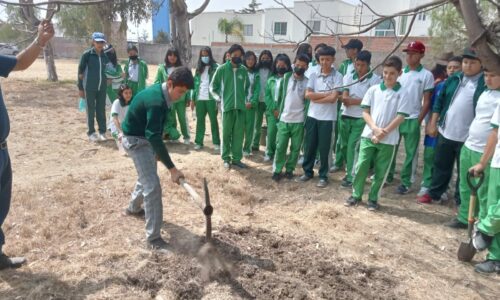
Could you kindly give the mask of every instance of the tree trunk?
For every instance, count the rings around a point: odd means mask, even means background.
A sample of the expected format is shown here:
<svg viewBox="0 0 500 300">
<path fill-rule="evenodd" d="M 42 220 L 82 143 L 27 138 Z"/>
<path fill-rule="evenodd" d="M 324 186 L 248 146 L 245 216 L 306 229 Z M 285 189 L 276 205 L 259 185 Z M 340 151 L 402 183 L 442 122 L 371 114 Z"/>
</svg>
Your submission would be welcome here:
<svg viewBox="0 0 500 300">
<path fill-rule="evenodd" d="M 43 53 L 46 66 L 47 74 L 47 79 L 48 81 L 57 82 L 58 80 L 58 75 L 57 75 L 55 63 L 54 58 L 54 51 L 51 40 L 49 41 L 44 49 Z"/>
</svg>

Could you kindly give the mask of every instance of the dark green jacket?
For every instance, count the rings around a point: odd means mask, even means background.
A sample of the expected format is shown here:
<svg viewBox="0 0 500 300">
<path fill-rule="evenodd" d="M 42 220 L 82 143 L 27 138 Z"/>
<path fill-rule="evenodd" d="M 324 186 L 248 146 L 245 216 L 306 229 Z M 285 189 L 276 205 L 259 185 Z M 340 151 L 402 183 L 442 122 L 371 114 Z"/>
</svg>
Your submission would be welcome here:
<svg viewBox="0 0 500 300">
<path fill-rule="evenodd" d="M 201 74 L 198 74 L 198 71 L 195 75 L 194 80 L 194 88 L 192 91 L 191 98 L 194 102 L 198 100 L 199 92 L 199 88 L 201 84 Z M 215 62 L 209 69 L 208 74 L 209 72 L 209 86 L 214 74 L 218 67 L 218 66 Z M 213 96 L 212 95 L 209 90 L 209 99 L 207 100 L 214 100 Z M 202 100 L 206 100 L 208 99 L 204 99 Z"/>
<path fill-rule="evenodd" d="M 93 91 L 102 90 L 107 88 L 106 66 L 109 61 L 107 57 L 102 50 L 99 55 L 92 46 L 93 48 L 88 49 L 82 54 L 78 68 L 78 86 L 79 90 L 88 90 Z"/>
<path fill-rule="evenodd" d="M 446 114 L 452 102 L 454 101 L 456 93 L 463 79 L 464 75 L 462 72 L 457 72 L 451 76 L 445 81 L 444 86 L 439 96 L 436 100 L 432 108 L 432 112 L 440 114 L 438 125 L 442 125 L 445 119 Z M 480 95 L 486 88 L 484 78 L 484 74 L 481 74 L 478 81 L 478 84 L 473 97 L 473 106 L 472 108 L 475 114 L 475 109 Z"/>
<path fill-rule="evenodd" d="M 250 85 L 247 68 L 241 65 L 234 72 L 232 63 L 228 62 L 218 67 L 212 79 L 210 86 L 210 92 L 216 101 L 221 101 L 222 109 L 223 112 L 234 110 L 245 110 L 245 102 L 248 96 L 248 92 Z"/>
</svg>

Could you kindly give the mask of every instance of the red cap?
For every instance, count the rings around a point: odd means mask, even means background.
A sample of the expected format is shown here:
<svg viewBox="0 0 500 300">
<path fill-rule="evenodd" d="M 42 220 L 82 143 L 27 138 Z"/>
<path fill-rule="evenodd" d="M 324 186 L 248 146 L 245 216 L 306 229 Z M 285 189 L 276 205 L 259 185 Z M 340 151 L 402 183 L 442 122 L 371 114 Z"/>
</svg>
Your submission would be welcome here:
<svg viewBox="0 0 500 300">
<path fill-rule="evenodd" d="M 418 41 L 414 41 L 410 43 L 409 43 L 407 47 L 402 51 L 405 52 L 410 52 L 425 53 L 425 46 L 422 42 Z"/>
</svg>

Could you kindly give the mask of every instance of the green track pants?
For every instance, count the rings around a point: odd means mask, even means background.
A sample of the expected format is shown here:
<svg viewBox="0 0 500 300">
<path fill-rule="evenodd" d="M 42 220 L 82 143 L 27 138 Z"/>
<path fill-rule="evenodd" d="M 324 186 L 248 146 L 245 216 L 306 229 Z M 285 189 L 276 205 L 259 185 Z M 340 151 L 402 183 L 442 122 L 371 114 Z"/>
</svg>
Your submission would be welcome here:
<svg viewBox="0 0 500 300">
<path fill-rule="evenodd" d="M 273 167 L 273 173 L 281 173 L 284 166 L 287 173 L 292 173 L 295 169 L 297 163 L 304 134 L 304 123 L 289 123 L 279 122 L 277 125 L 277 145 Z M 290 140 L 290 152 L 287 158 L 287 154 L 288 149 L 289 142 Z"/>
<path fill-rule="evenodd" d="M 277 125 L 278 121 L 274 116 L 274 114 L 266 112 L 267 133 L 266 144 L 266 155 L 271 158 L 274 158 L 276 147 Z"/>
<path fill-rule="evenodd" d="M 259 102 L 257 107 L 255 109 L 255 122 L 254 124 L 255 128 L 254 130 L 255 134 L 254 134 L 252 146 L 252 150 L 258 150 L 260 145 L 260 140 L 263 121 L 264 113 L 265 115 L 266 106 L 265 102 Z"/>
<path fill-rule="evenodd" d="M 228 111 L 222 113 L 222 159 L 226 162 L 237 162 L 241 161 L 242 157 L 243 139 L 244 135 L 245 119 L 245 110 L 235 110 L 237 109 Z"/>
<path fill-rule="evenodd" d="M 337 140 L 337 149 L 335 159 L 335 165 L 340 168 L 344 165 L 344 160 L 346 163 L 346 181 L 352 182 L 354 174 L 354 167 L 356 159 L 359 154 L 359 147 L 361 135 L 365 125 L 365 122 L 363 118 L 355 118 L 344 116 L 340 117 L 339 137 Z"/>
<path fill-rule="evenodd" d="M 491 168 L 490 171 L 488 190 L 487 211 L 483 219 L 481 217 L 478 227 L 480 231 L 494 237 L 492 242 L 489 248 L 489 252 L 486 259 L 500 261 L 500 168 Z"/>
<path fill-rule="evenodd" d="M 396 147 L 396 154 L 398 151 L 400 142 L 404 138 L 405 152 L 405 159 L 402 166 L 400 174 L 401 178 L 401 183 L 408 188 L 411 187 L 412 181 L 416 171 L 418 158 L 418 147 L 420 139 L 420 124 L 418 123 L 418 119 L 406 119 L 399 127 L 400 139 Z M 387 181 L 392 182 L 394 176 L 396 165 L 396 155 L 395 155 L 391 166 Z"/>
<path fill-rule="evenodd" d="M 256 129 L 255 127 L 256 109 L 254 108 L 247 109 L 245 111 L 245 129 L 244 138 L 243 151 L 249 153 L 251 152 L 252 148 L 252 144 L 254 136 L 254 133 Z"/>
<path fill-rule="evenodd" d="M 184 139 L 189 140 L 190 136 L 188 123 L 186 115 L 186 100 L 180 100 L 177 102 L 173 103 L 171 108 L 168 113 L 167 120 L 165 124 L 164 133 L 168 135 L 170 140 L 177 140 L 180 138 L 180 134 L 177 128 L 177 118 L 180 125 L 181 132 Z"/>
<path fill-rule="evenodd" d="M 209 118 L 211 128 L 212 140 L 213 145 L 220 145 L 220 141 L 219 128 L 217 117 L 217 106 L 215 100 L 198 100 L 196 103 L 196 131 L 195 144 L 202 146 L 204 145 L 205 128 L 206 124 L 206 119 L 207 113 Z"/>
</svg>

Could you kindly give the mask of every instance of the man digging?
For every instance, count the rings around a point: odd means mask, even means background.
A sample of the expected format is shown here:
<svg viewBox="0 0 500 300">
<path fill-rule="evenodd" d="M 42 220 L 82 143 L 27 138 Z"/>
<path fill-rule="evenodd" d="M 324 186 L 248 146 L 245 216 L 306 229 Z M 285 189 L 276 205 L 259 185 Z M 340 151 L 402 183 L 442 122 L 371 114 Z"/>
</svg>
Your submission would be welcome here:
<svg viewBox="0 0 500 300">
<path fill-rule="evenodd" d="M 185 67 L 178 67 L 170 75 L 167 81 L 161 84 L 155 84 L 138 93 L 133 99 L 122 125 L 123 131 L 123 147 L 134 162 L 138 175 L 138 179 L 128 207 L 125 211 L 126 214 L 139 216 L 145 214 L 147 246 L 153 249 L 164 249 L 167 244 L 162 238 L 160 232 L 163 221 L 162 193 L 159 177 L 157 171 L 157 158 L 165 165 L 170 172 L 172 181 L 179 184 L 180 179 L 184 178 L 184 174 L 176 168 L 170 157 L 162 138 L 165 119 L 167 112 L 175 101 L 179 100 L 187 90 L 194 88 L 194 81 L 191 71 Z M 144 203 L 144 209 L 140 207 Z"/>
</svg>

